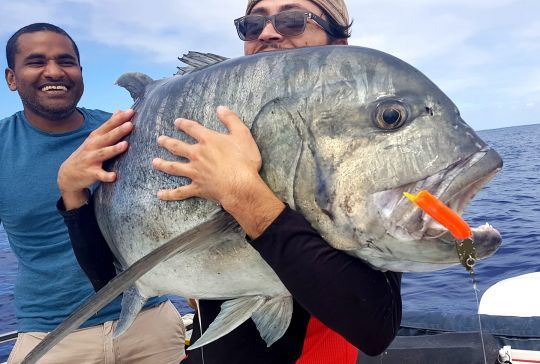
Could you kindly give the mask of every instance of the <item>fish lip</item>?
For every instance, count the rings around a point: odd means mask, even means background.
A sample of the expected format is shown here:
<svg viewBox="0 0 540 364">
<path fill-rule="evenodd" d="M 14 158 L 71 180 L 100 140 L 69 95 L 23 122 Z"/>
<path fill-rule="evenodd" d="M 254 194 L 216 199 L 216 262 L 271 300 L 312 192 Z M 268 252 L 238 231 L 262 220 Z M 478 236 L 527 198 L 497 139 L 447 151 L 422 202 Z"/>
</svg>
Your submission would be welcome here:
<svg viewBox="0 0 540 364">
<path fill-rule="evenodd" d="M 459 161 L 439 172 L 422 180 L 417 181 L 388 190 L 372 194 L 372 200 L 378 211 L 389 234 L 400 240 L 438 239 L 449 231 L 430 217 L 422 210 L 413 204 L 404 196 L 403 192 L 415 194 L 424 189 L 429 191 L 456 212 L 461 215 L 478 191 L 493 178 L 502 167 L 502 161 L 499 155 L 490 148 L 486 147 Z M 496 230 L 492 230 L 499 234 Z"/>
</svg>

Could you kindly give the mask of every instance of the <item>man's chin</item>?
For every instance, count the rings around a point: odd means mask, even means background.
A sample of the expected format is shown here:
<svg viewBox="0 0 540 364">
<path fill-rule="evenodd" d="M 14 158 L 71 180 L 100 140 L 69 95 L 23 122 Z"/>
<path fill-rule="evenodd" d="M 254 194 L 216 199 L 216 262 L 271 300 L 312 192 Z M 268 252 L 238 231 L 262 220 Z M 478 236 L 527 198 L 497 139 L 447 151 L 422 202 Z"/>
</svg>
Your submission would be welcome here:
<svg viewBox="0 0 540 364">
<path fill-rule="evenodd" d="M 67 98 L 61 99 L 41 98 L 35 97 L 33 98 L 25 98 L 23 101 L 23 105 L 34 113 L 44 118 L 51 120 L 61 120 L 71 115 L 76 109 L 77 104 L 80 98 Z"/>
<path fill-rule="evenodd" d="M 43 117 L 50 120 L 61 120 L 65 119 L 70 116 L 75 112 L 77 111 L 76 106 L 72 106 L 74 107 L 65 108 L 67 107 L 57 108 L 51 107 L 45 108 L 41 108 L 37 110 L 35 110 L 37 114 L 38 114 Z"/>
</svg>

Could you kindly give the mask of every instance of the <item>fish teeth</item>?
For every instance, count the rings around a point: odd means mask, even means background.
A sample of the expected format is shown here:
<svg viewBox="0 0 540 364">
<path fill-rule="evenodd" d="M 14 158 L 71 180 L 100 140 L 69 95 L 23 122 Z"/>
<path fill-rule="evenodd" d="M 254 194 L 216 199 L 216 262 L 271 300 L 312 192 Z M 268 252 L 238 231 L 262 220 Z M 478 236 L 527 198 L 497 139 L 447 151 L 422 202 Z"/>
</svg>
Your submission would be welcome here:
<svg viewBox="0 0 540 364">
<path fill-rule="evenodd" d="M 63 85 L 49 85 L 42 87 L 42 91 L 59 90 L 63 91 L 67 91 L 67 87 Z"/>
</svg>

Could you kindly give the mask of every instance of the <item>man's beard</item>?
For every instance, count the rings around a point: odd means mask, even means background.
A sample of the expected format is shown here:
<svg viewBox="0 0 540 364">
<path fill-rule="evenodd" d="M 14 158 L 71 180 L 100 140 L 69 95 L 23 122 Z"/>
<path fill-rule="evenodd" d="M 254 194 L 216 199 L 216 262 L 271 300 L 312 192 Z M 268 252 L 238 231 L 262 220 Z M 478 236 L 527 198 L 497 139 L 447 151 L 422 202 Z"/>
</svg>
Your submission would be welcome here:
<svg viewBox="0 0 540 364">
<path fill-rule="evenodd" d="M 21 95 L 19 92 L 24 107 L 30 109 L 34 113 L 46 119 L 53 120 L 60 120 L 64 119 L 69 116 L 76 111 L 76 107 L 82 95 L 72 100 L 61 106 L 56 107 L 47 105 L 40 102 L 36 97 L 28 95 Z"/>
</svg>

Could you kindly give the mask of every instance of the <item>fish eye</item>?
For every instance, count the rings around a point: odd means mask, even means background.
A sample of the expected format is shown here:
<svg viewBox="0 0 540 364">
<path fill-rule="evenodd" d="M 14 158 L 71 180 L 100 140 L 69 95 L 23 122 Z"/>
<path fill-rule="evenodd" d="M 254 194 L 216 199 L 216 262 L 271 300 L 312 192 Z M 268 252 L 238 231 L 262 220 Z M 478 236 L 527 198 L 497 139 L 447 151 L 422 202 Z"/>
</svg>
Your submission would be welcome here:
<svg viewBox="0 0 540 364">
<path fill-rule="evenodd" d="M 387 101 L 379 104 L 376 109 L 375 118 L 376 123 L 379 128 L 387 130 L 393 130 L 397 129 L 403 125 L 408 118 L 408 114 L 406 109 L 403 104 L 397 101 Z"/>
</svg>

